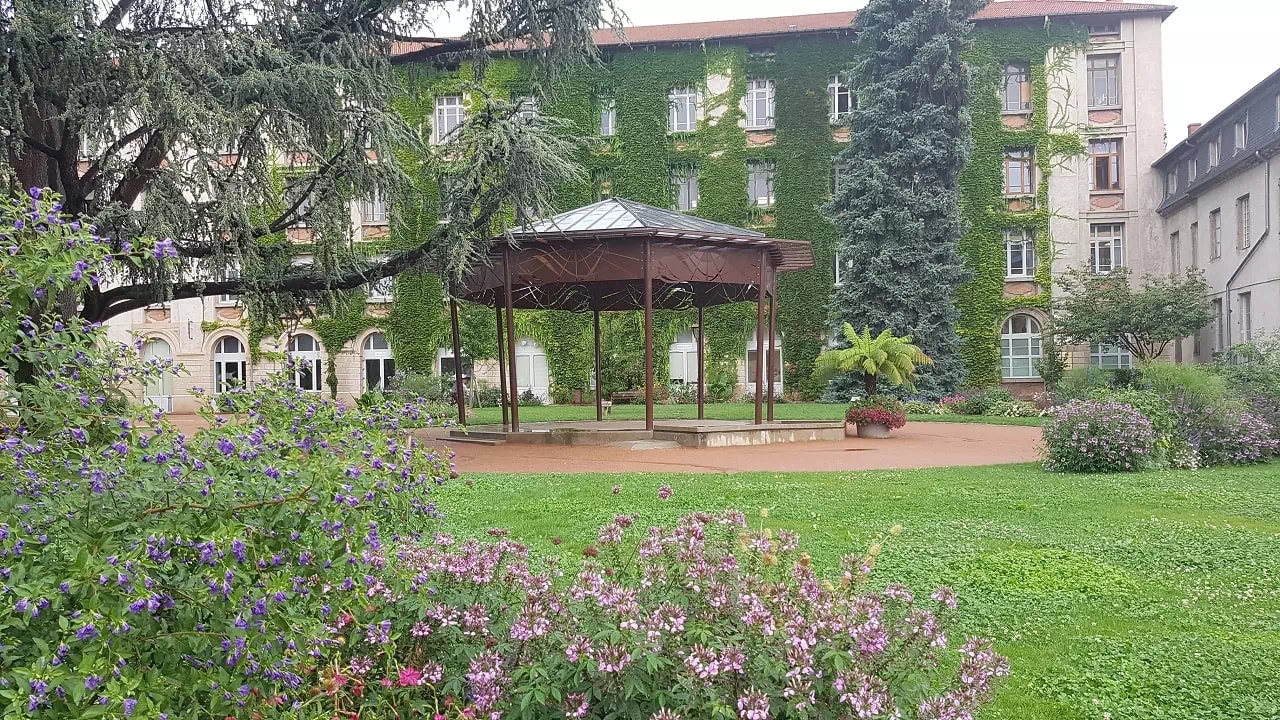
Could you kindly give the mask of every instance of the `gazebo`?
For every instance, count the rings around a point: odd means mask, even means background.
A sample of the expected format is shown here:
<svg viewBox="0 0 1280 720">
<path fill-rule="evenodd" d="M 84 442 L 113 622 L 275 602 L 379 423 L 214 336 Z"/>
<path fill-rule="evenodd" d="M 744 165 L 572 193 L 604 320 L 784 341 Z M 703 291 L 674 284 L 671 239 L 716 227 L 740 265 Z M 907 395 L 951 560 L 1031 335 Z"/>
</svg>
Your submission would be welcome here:
<svg viewBox="0 0 1280 720">
<path fill-rule="evenodd" d="M 644 310 L 646 431 L 654 430 L 653 313 L 655 309 L 698 310 L 697 385 L 698 419 L 704 419 L 704 372 L 703 309 L 709 306 L 748 301 L 757 302 L 757 360 L 755 370 L 755 424 L 773 420 L 773 407 L 776 342 L 776 280 L 778 273 L 813 268 L 814 262 L 809 241 L 768 238 L 761 233 L 623 199 L 612 198 L 526 225 L 514 234 L 514 243 L 498 237 L 485 263 L 481 263 L 453 289 L 451 311 L 455 357 L 460 357 L 456 298 L 496 308 L 498 334 L 498 356 L 503 396 L 509 399 L 511 431 L 520 432 L 513 309 L 553 309 L 593 313 L 597 420 L 604 420 L 600 386 L 600 313 L 606 311 Z M 460 362 L 454 362 L 459 420 L 465 423 L 465 403 Z M 766 334 L 769 339 L 767 353 L 758 351 Z M 769 306 L 767 332 L 765 327 L 766 299 Z M 503 426 L 508 426 L 508 414 L 503 408 Z"/>
</svg>

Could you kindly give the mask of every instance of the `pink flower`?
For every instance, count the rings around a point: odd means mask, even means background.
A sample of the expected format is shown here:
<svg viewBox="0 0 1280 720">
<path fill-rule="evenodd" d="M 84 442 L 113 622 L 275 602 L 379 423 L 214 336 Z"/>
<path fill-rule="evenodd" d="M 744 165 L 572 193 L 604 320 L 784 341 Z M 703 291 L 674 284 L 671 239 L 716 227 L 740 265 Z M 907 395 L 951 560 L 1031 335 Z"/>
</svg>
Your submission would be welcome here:
<svg viewBox="0 0 1280 720">
<path fill-rule="evenodd" d="M 619 485 L 614 485 L 611 490 L 612 494 L 616 495 L 620 493 L 622 489 L 623 488 Z"/>
<path fill-rule="evenodd" d="M 419 670 L 412 667 L 406 667 L 400 670 L 398 680 L 400 687 L 416 686 L 422 684 L 423 673 Z"/>
<path fill-rule="evenodd" d="M 673 492 L 672 488 L 668 485 L 664 483 L 658 490 L 657 494 L 659 499 L 663 500 L 667 500 L 672 496 Z"/>
</svg>

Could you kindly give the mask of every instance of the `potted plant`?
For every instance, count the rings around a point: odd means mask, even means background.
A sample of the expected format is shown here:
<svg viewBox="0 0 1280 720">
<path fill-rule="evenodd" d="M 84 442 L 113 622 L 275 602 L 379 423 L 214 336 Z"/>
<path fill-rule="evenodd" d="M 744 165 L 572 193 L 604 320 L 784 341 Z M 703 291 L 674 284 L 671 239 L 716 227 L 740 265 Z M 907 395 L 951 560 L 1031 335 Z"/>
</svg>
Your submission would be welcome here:
<svg viewBox="0 0 1280 720">
<path fill-rule="evenodd" d="M 918 346 L 914 345 L 910 336 L 895 336 L 890 328 L 873 337 L 869 328 L 864 328 L 861 333 L 856 332 L 849 323 L 845 323 L 842 330 L 849 347 L 823 351 L 816 360 L 815 375 L 819 381 L 825 381 L 838 374 L 861 373 L 865 395 L 851 404 L 846 416 L 846 436 L 854 436 L 852 424 L 857 426 L 856 434 L 860 437 L 887 437 L 891 429 L 902 427 L 905 423 L 905 414 L 899 401 L 876 394 L 880 378 L 893 385 L 899 385 L 915 391 L 916 368 L 933 362 Z"/>
<path fill-rule="evenodd" d="M 845 421 L 847 438 L 854 435 L 861 438 L 888 438 L 891 430 L 903 427 L 907 423 L 903 404 L 894 397 L 882 395 L 875 395 L 853 400 L 846 413 Z"/>
</svg>

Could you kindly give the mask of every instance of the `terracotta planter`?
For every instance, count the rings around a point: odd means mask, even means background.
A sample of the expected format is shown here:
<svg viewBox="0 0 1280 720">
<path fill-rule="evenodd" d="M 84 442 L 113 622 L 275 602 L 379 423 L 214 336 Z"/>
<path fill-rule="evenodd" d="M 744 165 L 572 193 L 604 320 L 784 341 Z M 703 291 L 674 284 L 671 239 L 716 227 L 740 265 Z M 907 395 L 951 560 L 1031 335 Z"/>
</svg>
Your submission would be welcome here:
<svg viewBox="0 0 1280 720">
<path fill-rule="evenodd" d="M 890 429 L 888 425 L 877 423 L 856 423 L 856 434 L 858 438 L 881 439 L 890 437 Z M 846 435 L 849 427 L 846 423 Z"/>
</svg>

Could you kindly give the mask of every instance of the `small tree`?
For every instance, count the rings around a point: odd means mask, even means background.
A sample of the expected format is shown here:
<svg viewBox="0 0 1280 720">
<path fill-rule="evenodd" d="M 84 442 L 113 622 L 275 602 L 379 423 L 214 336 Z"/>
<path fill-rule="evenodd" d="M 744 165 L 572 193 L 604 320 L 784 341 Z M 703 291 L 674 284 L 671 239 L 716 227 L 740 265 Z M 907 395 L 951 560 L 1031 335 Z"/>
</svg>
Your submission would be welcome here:
<svg viewBox="0 0 1280 720">
<path fill-rule="evenodd" d="M 1126 348 L 1137 360 L 1147 360 L 1160 356 L 1171 341 L 1194 334 L 1212 321 L 1212 310 L 1207 298 L 1208 286 L 1199 270 L 1188 270 L 1184 275 L 1172 274 L 1165 276 L 1144 275 L 1141 288 L 1135 291 L 1128 269 L 1122 268 L 1105 275 L 1093 273 L 1083 269 L 1071 269 L 1058 280 L 1065 292 L 1060 302 L 1054 325 L 1057 339 L 1070 344 L 1105 343 Z"/>
<path fill-rule="evenodd" d="M 912 343 L 911 336 L 895 336 L 891 330 L 886 329 L 873 338 L 868 327 L 859 335 L 848 322 L 843 325 L 843 333 L 850 344 L 848 348 L 828 350 L 821 353 L 816 362 L 815 377 L 821 381 L 829 380 L 834 374 L 860 372 L 863 377 L 864 388 L 867 396 L 876 395 L 878 378 L 883 377 L 892 384 L 905 386 L 914 392 L 917 366 L 932 365 L 933 361 L 918 347 Z"/>
</svg>

